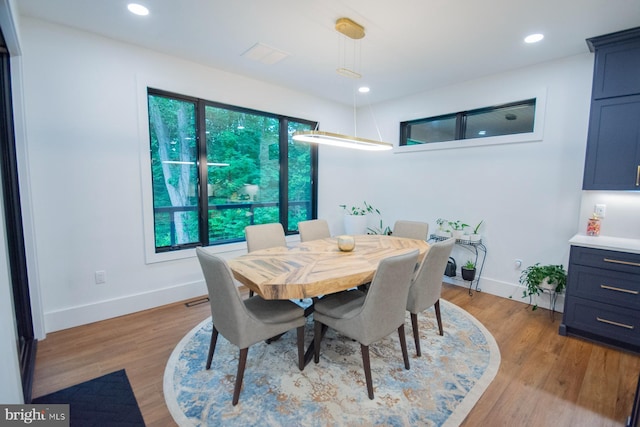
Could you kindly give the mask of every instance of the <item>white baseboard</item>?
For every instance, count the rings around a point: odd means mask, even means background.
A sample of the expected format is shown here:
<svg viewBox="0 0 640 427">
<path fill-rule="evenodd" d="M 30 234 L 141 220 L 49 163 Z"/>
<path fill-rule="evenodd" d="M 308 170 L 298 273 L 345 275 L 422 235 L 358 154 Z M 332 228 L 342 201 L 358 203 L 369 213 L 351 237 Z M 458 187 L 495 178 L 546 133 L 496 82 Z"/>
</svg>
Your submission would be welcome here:
<svg viewBox="0 0 640 427">
<path fill-rule="evenodd" d="M 165 305 L 206 295 L 207 289 L 203 279 L 202 281 L 192 282 L 140 294 L 130 295 L 80 306 L 71 307 L 44 313 L 45 330 L 47 333 L 95 322 Z"/>
<path fill-rule="evenodd" d="M 204 281 L 196 281 L 154 291 L 107 300 L 85 305 L 72 307 L 44 313 L 45 329 L 47 333 L 108 319 L 176 302 L 204 296 L 208 293 Z M 529 298 L 522 298 L 523 286 L 482 277 L 477 290 L 504 298 L 509 298 L 524 304 L 529 304 Z M 467 288 L 470 284 L 459 277 L 452 278 L 444 276 L 443 281 L 450 284 Z M 547 293 L 536 298 L 539 308 L 550 309 L 550 301 Z M 563 312 L 564 302 L 564 295 L 558 295 L 555 310 L 559 312 Z M 476 292 L 475 285 L 472 289 L 472 293 Z"/>
<path fill-rule="evenodd" d="M 524 287 L 518 284 L 511 283 L 494 280 L 489 278 L 481 277 L 478 287 L 478 291 L 509 299 L 526 304 L 531 304 L 528 297 L 522 298 Z M 549 294 L 546 293 L 532 299 L 532 304 L 537 303 L 539 308 L 551 309 Z M 465 281 L 459 276 L 453 277 L 443 276 L 443 282 L 469 289 L 469 282 Z M 564 304 L 564 293 L 557 297 L 555 308 L 555 312 L 563 312 Z M 472 294 L 476 292 L 475 285 L 471 288 Z"/>
</svg>

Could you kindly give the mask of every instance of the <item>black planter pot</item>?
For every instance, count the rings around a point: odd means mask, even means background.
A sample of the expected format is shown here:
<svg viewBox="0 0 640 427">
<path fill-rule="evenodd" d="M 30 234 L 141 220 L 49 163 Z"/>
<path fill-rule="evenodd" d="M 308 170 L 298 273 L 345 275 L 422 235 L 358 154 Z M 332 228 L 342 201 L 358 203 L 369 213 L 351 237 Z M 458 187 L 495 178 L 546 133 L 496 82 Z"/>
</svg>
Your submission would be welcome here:
<svg viewBox="0 0 640 427">
<path fill-rule="evenodd" d="M 475 279 L 476 269 L 468 269 L 464 267 L 461 267 L 461 271 L 463 280 L 469 281 L 473 281 Z"/>
</svg>

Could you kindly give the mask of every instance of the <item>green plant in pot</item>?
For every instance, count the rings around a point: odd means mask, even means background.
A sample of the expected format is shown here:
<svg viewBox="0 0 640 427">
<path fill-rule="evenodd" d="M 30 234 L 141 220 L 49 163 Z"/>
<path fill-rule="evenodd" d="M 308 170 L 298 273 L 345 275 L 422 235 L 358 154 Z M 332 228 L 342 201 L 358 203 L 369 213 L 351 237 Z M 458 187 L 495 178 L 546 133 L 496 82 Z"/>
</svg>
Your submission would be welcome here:
<svg viewBox="0 0 640 427">
<path fill-rule="evenodd" d="M 567 272 L 562 265 L 540 265 L 540 262 L 526 268 L 522 273 L 519 280 L 520 284 L 525 285 L 525 289 L 523 292 L 523 298 L 529 297 L 531 301 L 532 296 L 538 295 L 544 291 L 551 291 L 557 293 L 562 293 L 566 287 L 567 277 Z M 537 310 L 537 304 L 533 304 L 532 310 Z"/>
<path fill-rule="evenodd" d="M 476 266 L 474 262 L 470 260 L 469 260 L 461 267 L 461 271 L 463 280 L 469 281 L 473 281 L 475 278 L 476 270 Z"/>
<path fill-rule="evenodd" d="M 367 232 L 368 219 L 367 218 L 368 214 L 376 214 L 380 215 L 380 211 L 376 208 L 364 201 L 362 206 L 352 205 L 354 206 L 347 207 L 347 205 L 339 205 L 345 212 L 344 220 L 345 234 L 351 235 L 366 234 Z"/>
<path fill-rule="evenodd" d="M 453 237 L 457 239 L 460 239 L 464 232 L 464 228 L 469 226 L 469 225 L 459 220 L 455 220 L 457 221 L 448 221 L 448 224 L 451 228 Z"/>
<path fill-rule="evenodd" d="M 441 218 L 436 219 L 436 223 L 438 227 L 436 231 L 436 236 L 444 238 L 447 238 L 451 236 L 451 230 L 445 227 L 448 225 L 448 220 Z"/>
<path fill-rule="evenodd" d="M 380 214 L 380 211 L 376 208 L 364 201 L 363 203 L 363 207 L 354 205 L 349 207 L 348 208 L 346 204 L 338 205 L 344 209 L 345 214 L 349 215 L 362 216 L 366 215 L 370 213 L 375 213 Z"/>
<path fill-rule="evenodd" d="M 470 235 L 470 241 L 474 242 L 478 242 L 481 240 L 481 236 L 479 231 L 482 224 L 483 224 L 483 220 L 481 220 L 474 228 L 471 234 Z"/>
</svg>

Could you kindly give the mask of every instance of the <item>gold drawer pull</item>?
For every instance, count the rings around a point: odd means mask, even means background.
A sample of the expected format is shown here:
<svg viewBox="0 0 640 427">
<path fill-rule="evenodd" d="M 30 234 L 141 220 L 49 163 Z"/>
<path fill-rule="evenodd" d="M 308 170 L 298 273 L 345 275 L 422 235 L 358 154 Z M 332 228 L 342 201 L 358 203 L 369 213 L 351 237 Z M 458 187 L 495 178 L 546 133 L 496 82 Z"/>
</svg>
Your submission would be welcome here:
<svg viewBox="0 0 640 427">
<path fill-rule="evenodd" d="M 636 295 L 640 294 L 639 293 L 639 291 L 637 291 L 626 289 L 615 287 L 603 284 L 599 286 L 603 289 L 611 290 Z"/>
<path fill-rule="evenodd" d="M 619 264 L 634 266 L 640 267 L 640 263 L 631 262 L 627 261 L 616 260 L 614 259 L 604 258 L 604 262 L 614 263 Z"/>
<path fill-rule="evenodd" d="M 604 323 L 613 325 L 632 330 L 634 329 L 634 326 L 616 322 L 600 318 L 601 317 L 596 317 L 597 321 Z"/>
<path fill-rule="evenodd" d="M 640 165 L 638 165 L 637 169 L 636 186 L 640 186 Z"/>
</svg>

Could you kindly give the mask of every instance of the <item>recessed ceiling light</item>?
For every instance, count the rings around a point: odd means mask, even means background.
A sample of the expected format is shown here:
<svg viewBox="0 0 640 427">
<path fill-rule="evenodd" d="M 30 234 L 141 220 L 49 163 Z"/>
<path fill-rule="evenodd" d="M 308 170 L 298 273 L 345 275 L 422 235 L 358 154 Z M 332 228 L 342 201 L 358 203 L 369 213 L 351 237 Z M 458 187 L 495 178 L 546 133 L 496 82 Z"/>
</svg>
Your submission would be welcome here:
<svg viewBox="0 0 640 427">
<path fill-rule="evenodd" d="M 134 3 L 131 3 L 127 5 L 128 10 L 136 15 L 145 16 L 149 14 L 149 9 L 142 5 Z"/>
<path fill-rule="evenodd" d="M 366 93 L 370 92 L 370 88 L 365 86 L 361 87 L 357 90 L 361 93 Z"/>
<path fill-rule="evenodd" d="M 527 43 L 535 43 L 541 41 L 544 37 L 544 35 L 539 33 L 535 33 L 537 34 L 532 34 L 526 37 L 525 37 L 524 41 Z"/>
</svg>

